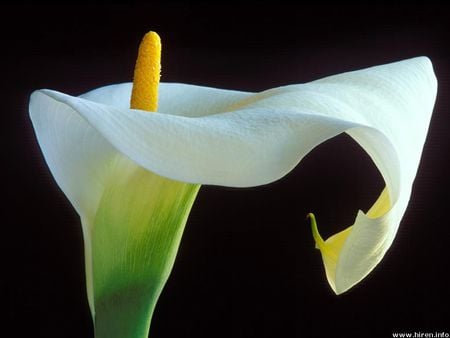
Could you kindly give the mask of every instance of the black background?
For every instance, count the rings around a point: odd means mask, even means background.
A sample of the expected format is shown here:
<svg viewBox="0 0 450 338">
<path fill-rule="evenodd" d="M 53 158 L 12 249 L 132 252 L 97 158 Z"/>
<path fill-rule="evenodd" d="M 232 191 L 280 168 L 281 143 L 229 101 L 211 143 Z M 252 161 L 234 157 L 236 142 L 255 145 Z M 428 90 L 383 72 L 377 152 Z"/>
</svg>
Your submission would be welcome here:
<svg viewBox="0 0 450 338">
<path fill-rule="evenodd" d="M 335 296 L 327 285 L 319 253 L 315 249 L 305 215 L 311 211 L 316 213 L 322 233 L 326 237 L 352 224 L 358 208 L 367 210 L 383 186 L 383 181 L 365 153 L 348 137 L 340 136 L 323 144 L 307 156 L 295 170 L 282 180 L 267 186 L 247 189 L 203 186 L 190 216 L 172 275 L 161 297 L 153 319 L 151 334 L 152 338 L 179 337 L 389 337 L 394 331 L 450 332 L 450 302 L 449 279 L 448 163 L 450 122 L 449 75 L 450 12 L 447 7 L 432 5 L 291 6 L 230 3 L 226 5 L 189 5 L 177 3 L 162 5 L 133 5 L 2 6 L 0 15 L 2 124 L 2 190 L 4 199 L 2 215 L 2 299 L 3 317 L 13 329 L 11 337 L 94 337 L 84 287 L 84 265 L 81 230 L 77 215 L 53 181 L 39 150 L 28 116 L 28 97 L 34 89 L 49 88 L 76 95 L 102 85 L 130 81 L 139 41 L 146 30 L 158 31 L 163 41 L 162 81 L 183 82 L 223 88 L 257 91 L 286 84 L 306 82 L 328 75 L 421 55 L 430 56 L 439 82 L 439 91 L 429 134 L 410 203 L 394 244 L 380 265 L 363 281 L 344 295 Z"/>
</svg>

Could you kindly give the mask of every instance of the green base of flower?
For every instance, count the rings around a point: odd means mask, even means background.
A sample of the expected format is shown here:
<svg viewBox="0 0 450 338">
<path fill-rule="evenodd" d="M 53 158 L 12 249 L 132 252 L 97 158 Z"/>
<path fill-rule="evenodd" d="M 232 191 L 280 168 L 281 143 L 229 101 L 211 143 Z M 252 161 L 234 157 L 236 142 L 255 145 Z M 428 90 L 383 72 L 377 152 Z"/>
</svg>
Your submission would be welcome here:
<svg viewBox="0 0 450 338">
<path fill-rule="evenodd" d="M 93 297 L 95 313 L 95 338 L 147 338 L 151 317 L 160 294 L 171 272 L 187 218 L 200 186 L 173 181 L 148 172 L 122 156 L 114 164 L 96 215 L 92 233 L 93 285 Z"/>
</svg>

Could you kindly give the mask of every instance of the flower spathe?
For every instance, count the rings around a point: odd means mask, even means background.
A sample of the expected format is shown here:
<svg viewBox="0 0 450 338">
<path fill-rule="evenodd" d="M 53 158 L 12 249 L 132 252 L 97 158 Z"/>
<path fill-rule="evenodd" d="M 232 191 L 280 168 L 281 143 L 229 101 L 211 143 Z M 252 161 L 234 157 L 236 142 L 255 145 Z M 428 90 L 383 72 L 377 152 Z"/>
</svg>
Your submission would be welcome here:
<svg viewBox="0 0 450 338">
<path fill-rule="evenodd" d="M 349 134 L 369 155 L 385 180 L 386 188 L 370 210 L 366 213 L 359 211 L 352 226 L 318 245 L 322 254 L 329 284 L 337 294 L 344 292 L 360 281 L 377 265 L 391 245 L 408 204 L 426 136 L 436 95 L 437 85 L 430 60 L 425 56 L 328 77 L 305 84 L 285 86 L 257 93 L 224 90 L 183 84 L 161 83 L 159 90 L 159 107 L 157 113 L 149 114 L 144 111 L 129 109 L 131 85 L 127 83 L 100 88 L 76 97 L 49 90 L 38 90 L 31 95 L 30 113 L 39 143 L 54 177 L 81 217 L 87 234 L 91 231 L 107 182 L 112 162 L 119 161 L 176 181 L 237 187 L 245 187 L 266 184 L 279 179 L 291 171 L 308 152 L 321 143 L 343 132 Z"/>
</svg>

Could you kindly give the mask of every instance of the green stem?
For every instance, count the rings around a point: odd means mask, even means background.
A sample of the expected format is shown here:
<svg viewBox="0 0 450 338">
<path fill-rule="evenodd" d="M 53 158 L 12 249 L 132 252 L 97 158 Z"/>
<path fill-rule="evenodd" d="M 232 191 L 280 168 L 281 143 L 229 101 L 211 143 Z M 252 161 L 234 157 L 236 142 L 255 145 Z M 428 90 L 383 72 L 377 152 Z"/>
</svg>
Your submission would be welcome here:
<svg viewBox="0 0 450 338">
<path fill-rule="evenodd" d="M 95 338 L 120 338 L 148 338 L 151 319 L 161 290 L 152 290 L 152 288 L 142 286 L 130 287 L 126 289 L 119 290 L 115 293 L 103 298 L 96 302 L 95 333 Z"/>
</svg>

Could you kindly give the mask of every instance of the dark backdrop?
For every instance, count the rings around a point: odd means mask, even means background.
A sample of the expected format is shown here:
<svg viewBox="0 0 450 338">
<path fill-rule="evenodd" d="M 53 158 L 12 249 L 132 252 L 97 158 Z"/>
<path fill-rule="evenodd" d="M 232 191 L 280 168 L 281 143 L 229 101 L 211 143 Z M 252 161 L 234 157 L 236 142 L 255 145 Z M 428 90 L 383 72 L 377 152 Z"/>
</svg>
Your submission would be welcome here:
<svg viewBox="0 0 450 338">
<path fill-rule="evenodd" d="M 421 55 L 428 55 L 433 62 L 439 83 L 437 102 L 410 204 L 393 245 L 381 264 L 362 282 L 344 295 L 336 297 L 327 285 L 319 252 L 315 250 L 305 215 L 311 211 L 316 212 L 323 235 L 328 236 L 352 223 L 358 209 L 367 210 L 383 186 L 382 180 L 365 153 L 348 137 L 340 136 L 318 147 L 285 179 L 267 186 L 247 189 L 203 187 L 192 211 L 173 272 L 154 313 L 152 338 L 177 337 L 390 337 L 394 331 L 450 332 L 449 313 L 449 275 L 448 165 L 450 120 L 449 91 L 449 9 L 439 6 L 316 6 L 238 5 L 234 3 L 219 6 L 175 4 L 145 6 L 137 3 L 128 5 L 62 6 L 28 6 L 2 7 L 0 16 L 2 80 L 0 84 L 2 103 L 2 173 L 3 210 L 2 215 L 2 299 L 3 317 L 13 328 L 12 337 L 93 337 L 84 284 L 83 244 L 78 217 L 53 181 L 35 140 L 27 109 L 29 95 L 34 89 L 49 88 L 76 95 L 96 87 L 131 80 L 138 43 L 147 30 L 158 30 L 163 42 L 162 80 L 252 91 L 258 91 L 280 85 L 305 82 L 333 74 Z"/>
</svg>

